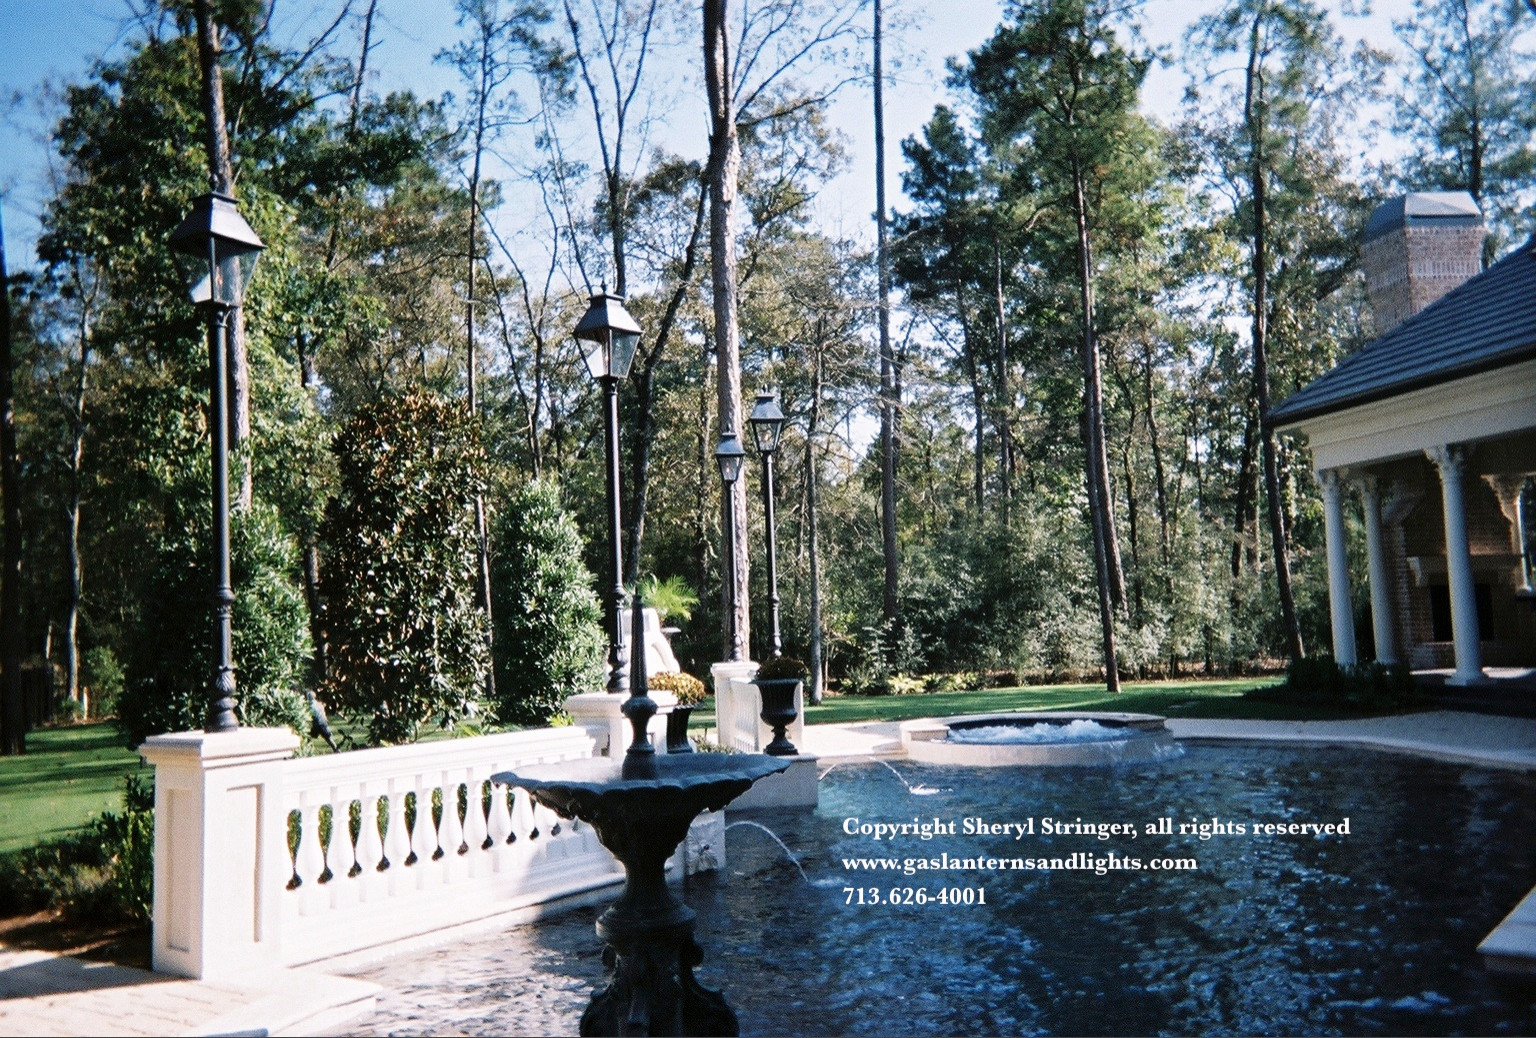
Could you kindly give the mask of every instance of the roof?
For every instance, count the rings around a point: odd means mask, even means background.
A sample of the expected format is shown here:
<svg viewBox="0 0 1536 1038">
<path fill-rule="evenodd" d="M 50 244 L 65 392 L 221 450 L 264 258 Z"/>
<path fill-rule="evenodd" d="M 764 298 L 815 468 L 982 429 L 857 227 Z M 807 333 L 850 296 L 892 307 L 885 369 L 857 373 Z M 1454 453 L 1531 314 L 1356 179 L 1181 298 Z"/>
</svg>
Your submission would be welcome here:
<svg viewBox="0 0 1536 1038">
<path fill-rule="evenodd" d="M 1484 221 L 1477 203 L 1467 191 L 1445 191 L 1440 192 L 1416 192 L 1390 199 L 1377 207 L 1370 216 L 1363 233 L 1363 241 L 1368 242 L 1401 227 L 1410 225 L 1455 226 L 1480 226 Z"/>
<path fill-rule="evenodd" d="M 1288 424 L 1512 364 L 1536 356 L 1536 242 L 1536 237 L 1344 360 L 1331 370 L 1271 409 L 1272 422 Z"/>
</svg>

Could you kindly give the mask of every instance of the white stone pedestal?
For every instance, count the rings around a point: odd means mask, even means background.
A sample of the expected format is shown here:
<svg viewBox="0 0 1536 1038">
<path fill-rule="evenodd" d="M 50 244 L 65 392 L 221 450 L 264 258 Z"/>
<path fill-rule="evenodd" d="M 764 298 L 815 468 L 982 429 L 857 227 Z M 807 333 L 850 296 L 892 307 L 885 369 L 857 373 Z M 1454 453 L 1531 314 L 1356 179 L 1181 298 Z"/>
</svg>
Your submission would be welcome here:
<svg viewBox="0 0 1536 1038">
<path fill-rule="evenodd" d="M 602 693 L 584 693 L 568 697 L 563 704 L 563 709 L 594 739 L 594 756 L 611 756 L 623 753 L 628 747 L 632 738 L 632 727 L 622 713 L 622 705 L 630 697 L 626 694 Z M 647 694 L 657 705 L 658 710 L 648 726 L 648 732 L 657 752 L 665 752 L 666 740 L 666 716 L 676 704 L 676 697 L 671 693 L 653 689 Z"/>
<path fill-rule="evenodd" d="M 276 772 L 271 763 L 291 757 L 301 740 L 287 728 L 242 728 L 227 733 L 184 732 L 150 736 L 138 751 L 155 769 L 154 877 L 152 919 L 152 960 L 155 971 L 203 979 L 249 979 L 252 974 L 278 968 L 281 954 L 277 898 L 291 869 Z"/>
<path fill-rule="evenodd" d="M 791 761 L 788 770 L 764 777 L 726 807 L 728 811 L 791 807 L 798 808 L 808 807 L 814 809 L 819 803 L 818 757 L 809 753 L 780 759 Z"/>
</svg>

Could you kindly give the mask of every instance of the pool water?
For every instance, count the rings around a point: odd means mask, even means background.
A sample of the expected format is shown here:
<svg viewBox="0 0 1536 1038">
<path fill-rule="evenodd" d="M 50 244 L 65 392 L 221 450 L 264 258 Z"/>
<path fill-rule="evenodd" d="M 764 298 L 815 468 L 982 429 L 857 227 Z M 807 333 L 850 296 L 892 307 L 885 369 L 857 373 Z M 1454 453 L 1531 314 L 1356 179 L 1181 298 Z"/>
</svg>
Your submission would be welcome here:
<svg viewBox="0 0 1536 1038">
<path fill-rule="evenodd" d="M 705 984 L 724 986 L 747 1034 L 826 1035 L 1101 1034 L 1536 1034 L 1533 988 L 1501 980 L 1483 970 L 1475 946 L 1536 882 L 1536 777 L 1456 767 L 1378 752 L 1229 745 L 1192 747 L 1180 758 L 1128 767 L 1060 769 L 970 769 L 897 763 L 907 782 L 942 790 L 916 799 L 881 764 L 846 764 L 824 777 L 817 812 L 763 812 L 750 816 L 772 828 L 799 857 L 811 881 L 804 881 L 770 838 L 748 826 L 730 831 L 725 874 L 690 878 L 685 898 L 699 912 Z M 1110 870 L 861 872 L 845 869 L 844 858 L 940 858 L 1051 858 L 1102 865 L 1106 858 L 1196 858 L 1195 871 Z M 874 904 L 846 891 L 850 887 L 937 898 L 945 888 L 983 890 L 986 904 Z M 844 830 L 868 823 L 956 822 L 956 833 L 876 840 Z M 1252 825 L 1337 824 L 1348 817 L 1348 835 L 1255 834 Z M 964 835 L 965 818 L 983 818 L 998 835 Z M 1095 834 L 1116 823 L 1134 825 L 1138 838 Z M 1167 817 L 1174 833 L 1149 835 L 1143 826 Z M 1030 820 L 1035 830 L 1021 838 L 1000 825 Z M 1249 831 L 1216 833 L 1214 819 Z M 1044 833 L 1047 818 L 1072 831 Z"/>
</svg>

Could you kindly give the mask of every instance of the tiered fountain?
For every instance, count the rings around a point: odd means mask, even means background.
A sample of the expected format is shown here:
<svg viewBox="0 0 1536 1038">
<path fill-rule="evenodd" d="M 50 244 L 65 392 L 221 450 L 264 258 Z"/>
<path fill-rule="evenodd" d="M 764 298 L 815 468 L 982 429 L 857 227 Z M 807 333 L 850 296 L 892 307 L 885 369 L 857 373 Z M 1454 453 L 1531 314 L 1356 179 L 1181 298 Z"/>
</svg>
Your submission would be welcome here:
<svg viewBox="0 0 1536 1038">
<path fill-rule="evenodd" d="M 595 928 L 605 944 L 604 961 L 610 971 L 608 983 L 594 994 L 581 1020 L 581 1035 L 737 1035 L 737 1017 L 720 992 L 702 987 L 692 975 L 703 958 L 694 936 L 696 914 L 673 893 L 666 882 L 665 867 L 700 812 L 720 810 L 760 779 L 787 768 L 788 760 L 757 754 L 657 754 L 646 729 L 658 706 L 649 696 L 643 651 L 634 653 L 630 680 L 631 696 L 621 707 L 633 730 L 633 739 L 622 760 L 611 757 L 529 767 L 494 775 L 492 780 L 527 790 L 531 797 L 565 818 L 591 823 L 604 846 L 623 864 L 627 878 L 621 895 L 599 918 Z M 637 594 L 633 608 L 634 645 L 643 645 L 643 606 Z"/>
</svg>

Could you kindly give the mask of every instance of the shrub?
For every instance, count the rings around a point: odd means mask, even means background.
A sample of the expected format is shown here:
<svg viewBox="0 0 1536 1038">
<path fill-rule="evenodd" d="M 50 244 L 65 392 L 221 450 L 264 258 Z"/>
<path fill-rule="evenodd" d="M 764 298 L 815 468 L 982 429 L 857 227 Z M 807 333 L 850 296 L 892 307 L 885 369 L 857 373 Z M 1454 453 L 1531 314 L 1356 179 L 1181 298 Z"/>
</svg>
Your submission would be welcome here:
<svg viewBox="0 0 1536 1038">
<path fill-rule="evenodd" d="M 1255 691 L 1261 694 L 1258 698 L 1279 698 L 1312 705 L 1333 705 L 1366 712 L 1398 709 L 1414 705 L 1421 697 L 1408 668 L 1400 664 L 1389 666 L 1374 662 L 1343 667 L 1327 656 L 1316 656 L 1293 660 L 1289 667 L 1285 684 L 1274 689 Z"/>
<path fill-rule="evenodd" d="M 696 705 L 707 697 L 704 683 L 692 675 L 682 672 L 663 672 L 649 677 L 648 684 L 651 691 L 665 691 L 674 694 L 679 705 L 686 706 Z"/>
<path fill-rule="evenodd" d="M 147 921 L 152 905 L 153 856 L 153 784 L 131 774 L 125 778 L 123 813 L 105 813 L 84 831 L 0 857 L 0 868 L 9 880 L 0 886 L 0 915 L 54 909 L 71 916 Z"/>
<path fill-rule="evenodd" d="M 118 698 L 124 687 L 125 678 L 123 669 L 111 648 L 105 645 L 98 645 L 85 650 L 81 657 L 80 678 L 82 685 L 89 690 L 92 715 L 104 716 L 113 712 Z"/>
<path fill-rule="evenodd" d="M 693 611 L 699 604 L 698 596 L 681 576 L 673 575 L 662 581 L 653 576 L 642 581 L 642 597 L 645 605 L 656 610 L 660 622 L 664 623 L 670 619 L 686 621 L 691 619 Z"/>
<path fill-rule="evenodd" d="M 583 544 L 573 518 L 561 507 L 556 487 L 545 481 L 533 481 L 512 492 L 498 514 L 492 572 L 497 711 L 503 720 L 520 724 L 544 724 L 559 711 L 567 696 L 603 690 L 606 640 L 601 625 L 602 613 L 591 576 L 582 559 Z"/>
<path fill-rule="evenodd" d="M 486 617 L 476 598 L 479 564 L 473 500 L 486 489 L 480 474 L 486 463 L 475 421 L 453 402 L 417 393 L 364 406 L 338 434 L 333 445 L 338 467 L 339 492 L 328 504 L 321 534 L 325 552 L 322 579 L 329 670 L 322 696 L 330 706 L 367 713 L 370 739 L 377 744 L 413 740 L 421 723 L 430 720 L 446 725 L 471 712 L 489 664 Z"/>
<path fill-rule="evenodd" d="M 146 607 L 126 667 L 126 680 L 117 702 L 117 722 L 132 746 L 151 734 L 202 728 L 216 654 L 209 596 L 211 588 L 211 542 L 205 528 L 193 525 L 168 532 L 159 546 Z M 298 569 L 297 545 L 282 529 L 275 510 L 259 501 L 231 517 L 231 577 L 236 596 L 232 615 L 233 657 L 237 673 L 237 698 L 246 724 L 283 726 L 292 716 L 291 697 L 310 656 L 307 609 L 294 577 Z"/>
</svg>

